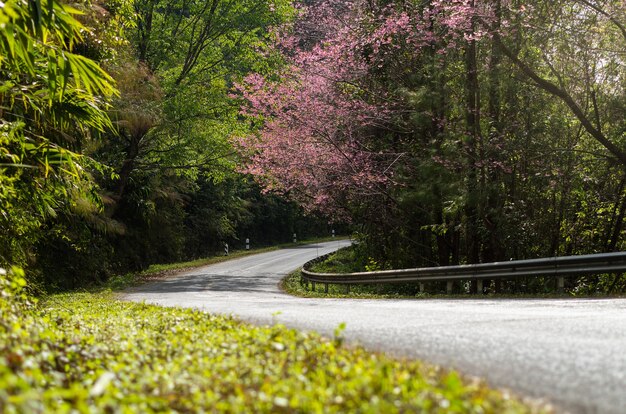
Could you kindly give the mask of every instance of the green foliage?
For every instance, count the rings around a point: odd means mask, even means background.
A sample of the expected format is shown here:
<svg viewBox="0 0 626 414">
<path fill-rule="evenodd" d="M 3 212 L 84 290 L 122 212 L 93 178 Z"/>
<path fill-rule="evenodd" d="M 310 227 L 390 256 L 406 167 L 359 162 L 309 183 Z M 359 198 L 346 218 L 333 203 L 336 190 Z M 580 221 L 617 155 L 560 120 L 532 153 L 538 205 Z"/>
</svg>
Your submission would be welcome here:
<svg viewBox="0 0 626 414">
<path fill-rule="evenodd" d="M 68 212 L 77 199 L 96 201 L 92 193 L 85 167 L 98 165 L 82 155 L 82 148 L 98 134 L 110 127 L 110 121 L 105 112 L 107 98 L 116 93 L 112 79 L 93 61 L 75 53 L 73 49 L 83 38 L 85 27 L 76 19 L 77 11 L 56 1 L 29 1 L 17 0 L 4 3 L 0 10 L 0 79 L 0 201 L 3 210 L 0 216 L 0 231 L 4 236 L 0 242 L 0 263 L 16 263 L 24 265 L 32 260 L 32 246 L 40 237 L 39 230 L 44 221 L 64 211 Z"/>
<path fill-rule="evenodd" d="M 133 2 L 132 28 L 127 32 L 136 58 L 131 57 L 128 62 L 118 62 L 114 71 L 123 92 L 116 111 L 122 137 L 121 147 L 114 145 L 106 151 L 125 154 L 119 166 L 121 178 L 117 191 L 124 196 L 126 181 L 136 175 L 161 173 L 165 170 L 184 177 L 191 182 L 201 175 L 219 181 L 231 177 L 236 164 L 228 137 L 242 134 L 250 128 L 238 118 L 239 104 L 229 96 L 234 83 L 252 71 L 270 72 L 280 64 L 280 60 L 267 51 L 271 37 L 270 28 L 279 26 L 291 18 L 295 10 L 290 1 L 282 0 L 269 3 L 249 0 L 241 1 L 181 1 L 142 0 Z M 155 84 L 163 92 L 160 97 L 152 94 Z"/>
<path fill-rule="evenodd" d="M 365 351 L 361 348 L 344 348 L 338 340 L 326 340 L 314 334 L 297 332 L 280 325 L 269 327 L 252 327 L 226 317 L 213 316 L 196 310 L 166 309 L 145 304 L 125 303 L 114 300 L 109 293 L 93 294 L 87 293 L 52 296 L 36 307 L 23 292 L 24 279 L 20 276 L 7 278 L 4 274 L 0 279 L 0 411 L 5 412 L 159 412 L 449 412 L 511 413 L 540 411 L 487 388 L 482 382 L 460 378 L 458 374 L 416 362 L 399 361 Z"/>
<path fill-rule="evenodd" d="M 329 272 L 348 273 L 366 271 L 366 264 L 359 258 L 359 251 L 357 247 L 345 247 L 329 255 L 327 259 L 321 262 L 314 264 L 311 269 L 313 271 L 322 273 Z"/>
<path fill-rule="evenodd" d="M 294 232 L 301 236 L 329 234 L 325 218 L 304 217 L 300 208 L 256 187 L 237 172 L 238 162 L 228 138 L 245 135 L 259 127 L 242 121 L 239 99 L 231 94 L 234 84 L 253 72 L 271 79 L 284 67 L 283 58 L 273 46 L 274 29 L 293 21 L 298 13 L 291 1 L 163 0 L 80 0 L 71 6 L 55 0 L 8 0 L 0 9 L 0 178 L 0 264 L 16 263 L 29 269 L 29 278 L 56 288 L 69 288 L 101 282 L 112 274 L 144 269 L 151 264 L 206 257 L 220 250 L 223 242 L 238 248 L 248 236 L 256 245 L 287 241 Z M 525 78 L 488 35 L 476 40 L 478 115 L 474 148 L 469 148 L 467 92 L 466 42 L 444 46 L 446 53 L 415 49 L 402 43 L 388 53 L 385 64 L 368 74 L 367 89 L 388 97 L 394 117 L 387 126 L 368 131 L 368 151 L 400 155 L 389 169 L 393 183 L 383 197 L 364 197 L 349 213 L 362 235 L 353 265 L 360 270 L 441 265 L 620 250 L 624 247 L 623 237 L 626 214 L 626 182 L 623 169 L 584 129 L 563 102 Z M 530 69 L 569 93 L 592 123 L 610 142 L 623 143 L 625 127 L 623 37 L 617 24 L 624 10 L 616 0 L 603 3 L 604 12 L 587 8 L 584 2 L 538 2 L 521 16 L 511 8 L 501 10 L 516 36 L 502 34 L 503 46 L 509 46 Z M 621 275 L 606 275 L 568 280 L 567 288 L 578 294 L 625 291 L 626 283 Z M 503 284 L 502 291 L 546 292 L 553 287 L 534 279 Z M 347 83 L 340 87 L 367 100 L 365 92 Z M 404 286 L 399 293 L 410 294 L 416 287 Z M 549 54 L 542 49 L 545 44 L 553 45 Z"/>
<path fill-rule="evenodd" d="M 593 297 L 620 296 L 626 287 L 626 273 L 570 277 L 565 279 L 565 293 L 556 293 L 556 281 L 553 276 L 537 277 L 526 277 L 500 281 L 499 291 L 495 290 L 495 280 L 483 280 L 483 287 L 487 289 L 490 297 Z M 288 275 L 281 283 L 281 288 L 288 293 L 302 297 L 384 298 L 416 298 L 449 297 L 445 282 L 425 282 L 425 292 L 419 292 L 419 283 L 377 284 L 355 284 L 350 286 L 350 293 L 346 291 L 345 285 L 329 284 L 327 293 L 318 283 L 314 291 L 309 284 L 304 283 L 299 270 Z M 382 270 L 371 259 L 363 256 L 362 245 L 355 244 L 351 246 L 343 248 L 332 254 L 325 260 L 311 266 L 311 271 L 321 273 L 347 273 Z M 470 295 L 472 285 L 470 281 L 454 282 L 454 293 L 456 298 L 475 298 L 478 296 Z"/>
<path fill-rule="evenodd" d="M 415 297 L 418 287 L 414 284 L 357 285 L 350 285 L 350 293 L 347 293 L 345 285 L 337 285 L 329 284 L 327 293 L 319 288 L 321 284 L 317 284 L 315 292 L 303 284 L 300 271 L 299 270 L 287 276 L 281 283 L 281 288 L 291 294 L 303 297 L 334 297 L 357 298 L 386 298 Z M 311 267 L 311 271 L 321 273 L 348 273 L 381 270 L 380 265 L 371 258 L 367 256 L 367 252 L 361 243 L 356 243 L 351 246 L 339 249 L 325 260 L 315 264 Z"/>
<path fill-rule="evenodd" d="M 66 205 L 80 204 L 79 208 L 53 208 L 55 215 L 43 217 L 32 225 L 34 249 L 24 253 L 20 260 L 6 260 L 31 264 L 30 279 L 37 277 L 53 287 L 70 288 L 98 283 L 113 274 L 146 269 L 149 265 L 205 257 L 221 250 L 223 242 L 238 248 L 247 237 L 257 246 L 286 241 L 294 231 L 303 236 L 317 233 L 309 230 L 317 220 L 303 218 L 299 208 L 274 196 L 262 195 L 260 189 L 236 172 L 236 159 L 228 139 L 233 134 L 241 135 L 250 127 L 238 117 L 239 103 L 229 96 L 234 82 L 253 71 L 269 72 L 281 64 L 277 54 L 269 53 L 270 27 L 278 26 L 293 16 L 294 10 L 289 1 L 264 2 L 198 1 L 113 1 L 78 2 L 85 14 L 78 16 L 85 27 L 82 37 L 75 40 L 74 49 L 86 56 L 99 59 L 116 81 L 120 93 L 110 99 L 108 111 L 115 129 L 101 134 L 104 139 L 95 142 L 87 133 L 76 139 L 75 154 L 86 154 L 109 168 L 100 172 L 89 166 L 97 185 L 85 182 L 84 188 L 90 188 L 94 201 L 101 200 L 98 211 L 84 211 L 84 199 L 67 201 Z M 56 194 L 49 197 L 56 202 L 61 198 Z M 26 189 L 32 188 L 31 183 L 23 182 Z M 325 224 L 318 233 L 326 234 Z"/>
</svg>

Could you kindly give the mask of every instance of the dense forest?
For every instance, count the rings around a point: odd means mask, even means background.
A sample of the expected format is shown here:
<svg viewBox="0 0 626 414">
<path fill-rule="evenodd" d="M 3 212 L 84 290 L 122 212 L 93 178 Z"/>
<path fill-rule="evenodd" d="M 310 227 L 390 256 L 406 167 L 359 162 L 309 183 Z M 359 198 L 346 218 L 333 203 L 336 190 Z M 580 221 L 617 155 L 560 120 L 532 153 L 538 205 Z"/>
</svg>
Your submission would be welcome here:
<svg viewBox="0 0 626 414">
<path fill-rule="evenodd" d="M 16 265 L 26 269 L 32 281 L 62 288 L 103 281 L 113 273 L 145 268 L 150 264 L 202 256 L 217 251 L 225 241 L 235 246 L 248 236 L 258 245 L 288 240 L 291 234 L 328 235 L 331 223 L 349 225 L 356 235 L 360 260 L 378 268 L 443 265 L 622 250 L 626 207 L 626 4 L 621 0 L 341 0 L 293 2 L 288 0 L 106 0 L 71 4 L 49 0 L 13 0 L 0 7 L 0 201 L 0 266 Z M 570 280 L 568 287 L 583 292 L 625 290 L 626 279 L 619 274 Z"/>
<path fill-rule="evenodd" d="M 283 63 L 279 55 L 265 53 L 272 40 L 269 28 L 290 22 L 295 12 L 289 2 L 225 1 L 114 1 L 71 3 L 21 0 L 6 2 L 0 9 L 0 23 L 6 26 L 0 42 L 0 114 L 2 121 L 0 140 L 0 267 L 15 265 L 25 268 L 32 281 L 50 287 L 66 288 L 96 283 L 115 273 L 143 269 L 151 264 L 201 257 L 221 251 L 225 242 L 232 248 L 242 248 L 247 237 L 254 246 L 290 241 L 294 231 L 301 237 L 330 234 L 327 219 L 303 214 L 302 208 L 280 195 L 266 193 L 251 178 L 238 172 L 238 159 L 228 138 L 250 130 L 239 115 L 240 103 L 230 97 L 234 82 L 251 73 L 271 74 Z"/>
<path fill-rule="evenodd" d="M 249 75 L 237 90 L 247 99 L 246 116 L 265 121 L 257 134 L 239 142 L 250 163 L 247 171 L 271 187 L 294 193 L 303 205 L 352 221 L 362 242 L 359 246 L 362 261 L 369 260 L 375 269 L 472 263 L 622 250 L 625 206 L 626 162 L 626 7 L 623 1 L 570 0 L 558 1 L 459 0 L 455 1 L 325 1 L 305 11 L 291 30 L 281 32 L 278 48 L 287 56 L 288 65 L 276 76 Z M 572 280 L 569 287 L 581 292 L 624 289 L 624 279 L 617 275 Z"/>
</svg>

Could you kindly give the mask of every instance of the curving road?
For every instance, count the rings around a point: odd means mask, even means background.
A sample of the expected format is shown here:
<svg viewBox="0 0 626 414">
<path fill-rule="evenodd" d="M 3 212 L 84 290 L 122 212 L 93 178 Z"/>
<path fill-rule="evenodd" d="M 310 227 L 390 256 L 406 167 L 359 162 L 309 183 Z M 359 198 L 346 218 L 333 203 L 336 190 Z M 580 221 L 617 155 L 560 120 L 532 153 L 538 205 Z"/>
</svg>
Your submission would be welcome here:
<svg viewBox="0 0 626 414">
<path fill-rule="evenodd" d="M 288 273 L 312 258 L 331 251 L 349 242 L 335 242 L 270 252 L 205 267 L 166 280 L 140 286 L 125 293 L 124 299 L 165 305 L 192 307 L 215 313 L 232 314 L 243 320 L 264 324 L 279 322 L 291 327 L 316 331 L 330 336 L 339 323 L 345 322 L 347 326 L 344 335 L 349 342 L 361 344 L 370 349 L 400 356 L 413 357 L 456 369 L 464 373 L 485 378 L 492 386 L 509 388 L 520 394 L 547 399 L 562 410 L 575 413 L 626 413 L 626 299 L 532 299 L 364 300 L 294 298 L 281 292 L 277 283 Z"/>
</svg>

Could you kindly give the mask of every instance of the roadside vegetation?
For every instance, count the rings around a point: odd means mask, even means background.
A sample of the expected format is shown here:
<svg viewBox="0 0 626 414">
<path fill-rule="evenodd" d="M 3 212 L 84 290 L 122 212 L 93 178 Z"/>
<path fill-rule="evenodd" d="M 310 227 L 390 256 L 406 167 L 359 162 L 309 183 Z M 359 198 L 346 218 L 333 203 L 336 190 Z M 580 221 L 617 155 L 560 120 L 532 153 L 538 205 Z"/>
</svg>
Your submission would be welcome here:
<svg viewBox="0 0 626 414">
<path fill-rule="evenodd" d="M 626 189 L 624 137 L 626 113 L 626 9 L 622 0 L 569 0 L 512 2 L 499 0 L 443 1 L 335 1 L 310 1 L 294 25 L 281 34 L 279 48 L 288 64 L 287 69 L 266 77 L 260 73 L 247 76 L 237 90 L 245 99 L 245 116 L 261 127 L 239 142 L 248 172 L 269 188 L 282 190 L 311 210 L 323 211 L 333 218 L 344 217 L 353 223 L 367 256 L 383 268 L 408 268 L 467 264 L 618 251 L 625 249 Z M 569 278 L 567 288 L 578 291 L 626 292 L 626 276 L 617 274 L 599 278 Z"/>
<path fill-rule="evenodd" d="M 195 1 L 174 4 L 170 1 L 82 0 L 70 3 L 53 0 L 8 0 L 0 4 L 0 110 L 0 267 L 19 266 L 25 270 L 30 283 L 50 292 L 75 289 L 106 282 L 112 275 L 140 272 L 154 264 L 187 261 L 221 253 L 225 242 L 233 249 L 243 249 L 248 238 L 255 247 L 289 242 L 295 232 L 299 240 L 344 231 L 339 224 L 329 226 L 327 218 L 304 213 L 301 206 L 277 194 L 267 193 L 248 176 L 240 173 L 241 163 L 228 138 L 249 131 L 250 123 L 241 122 L 239 101 L 231 96 L 233 84 L 251 72 L 271 73 L 280 67 L 281 59 L 266 50 L 273 36 L 269 29 L 291 21 L 295 10 L 289 0 L 262 2 L 252 0 L 207 2 Z"/>
<path fill-rule="evenodd" d="M 46 296 L 46 292 L 73 291 L 98 285 L 124 286 L 155 274 L 211 263 L 201 258 L 221 253 L 224 243 L 241 250 L 247 237 L 257 246 L 288 242 L 295 232 L 300 239 L 359 229 L 365 269 L 463 263 L 623 249 L 626 212 L 626 155 L 620 145 L 625 130 L 623 1 L 532 1 L 523 6 L 498 0 L 461 2 L 421 1 L 261 1 L 79 0 L 71 3 L 54 0 L 3 0 L 0 9 L 0 268 L 14 268 L 11 275 L 0 273 L 0 412 L 120 412 L 199 411 L 527 412 L 533 409 L 457 374 L 342 347 L 340 336 L 327 340 L 279 327 L 257 328 L 202 313 L 118 302 L 106 291 Z M 576 288 L 626 291 L 626 277 L 575 281 Z M 183 265 L 149 266 L 191 260 Z"/>
<path fill-rule="evenodd" d="M 303 282 L 301 272 L 297 270 L 288 275 L 281 283 L 281 288 L 291 294 L 303 297 L 383 298 L 483 298 L 487 297 L 498 298 L 508 297 L 517 298 L 527 297 L 534 298 L 547 298 L 624 296 L 623 292 L 611 290 L 611 285 L 619 275 L 609 274 L 570 278 L 566 278 L 566 290 L 560 293 L 555 290 L 555 277 L 533 277 L 502 280 L 497 284 L 493 281 L 485 282 L 483 295 L 472 294 L 472 285 L 470 281 L 454 282 L 452 296 L 446 293 L 446 282 L 426 282 L 424 291 L 420 292 L 418 283 L 379 284 L 351 284 L 348 292 L 345 285 L 329 284 L 327 293 L 323 283 L 317 283 L 314 290 L 312 284 Z M 364 255 L 364 251 L 358 244 L 340 249 L 323 260 L 311 266 L 310 271 L 321 273 L 344 273 L 386 270 L 373 260 Z"/>
<path fill-rule="evenodd" d="M 0 277 L 0 412 L 7 413 L 46 412 L 65 413 L 120 412 L 341 412 L 525 413 L 549 411 L 546 407 L 525 404 L 506 393 L 492 390 L 479 381 L 460 377 L 457 373 L 412 361 L 396 360 L 355 347 L 343 347 L 340 326 L 333 339 L 325 339 L 313 334 L 299 332 L 277 325 L 270 327 L 254 327 L 228 318 L 188 309 L 167 308 L 117 301 L 111 291 L 77 293 L 53 295 L 37 301 L 29 294 L 22 273 L 16 270 Z"/>
<path fill-rule="evenodd" d="M 421 298 L 434 297 L 433 295 L 416 293 L 409 292 L 416 288 L 407 284 L 408 289 L 402 290 L 396 285 L 389 284 L 377 285 L 350 285 L 349 293 L 345 285 L 328 284 L 328 292 L 325 291 L 324 284 L 316 284 L 315 290 L 313 290 L 311 284 L 306 285 L 302 282 L 301 271 L 298 270 L 291 273 L 281 281 L 280 287 L 287 293 L 296 296 L 310 298 L 345 298 L 368 299 L 380 299 Z"/>
</svg>

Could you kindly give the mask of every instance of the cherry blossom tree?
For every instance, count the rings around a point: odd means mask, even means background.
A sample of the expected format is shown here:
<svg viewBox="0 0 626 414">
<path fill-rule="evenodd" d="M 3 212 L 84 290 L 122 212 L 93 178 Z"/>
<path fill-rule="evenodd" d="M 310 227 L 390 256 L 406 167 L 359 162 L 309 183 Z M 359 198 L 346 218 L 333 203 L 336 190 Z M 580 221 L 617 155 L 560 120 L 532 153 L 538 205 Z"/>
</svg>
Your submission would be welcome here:
<svg viewBox="0 0 626 414">
<path fill-rule="evenodd" d="M 249 159 L 245 171 L 259 177 L 269 189 L 289 192 L 308 208 L 336 214 L 345 210 L 350 201 L 376 196 L 388 197 L 388 187 L 394 184 L 394 166 L 399 164 L 404 154 L 383 142 L 385 138 L 393 135 L 392 119 L 400 109 L 388 85 L 376 81 L 376 73 L 403 72 L 399 67 L 407 62 L 397 60 L 406 49 L 417 53 L 436 42 L 432 21 L 434 13 L 444 13 L 443 2 L 424 12 L 415 14 L 390 6 L 369 10 L 364 2 L 325 2 L 304 11 L 303 21 L 316 23 L 317 31 L 311 34 L 310 25 L 303 24 L 304 32 L 277 31 L 278 48 L 284 50 L 289 63 L 275 81 L 256 75 L 249 76 L 237 88 L 247 102 L 244 114 L 262 121 L 263 125 L 256 136 L 241 138 L 236 142 Z M 451 16 L 442 25 L 461 25 L 461 17 Z"/>
<path fill-rule="evenodd" d="M 578 222 L 576 208 L 570 206 L 574 181 L 585 187 L 590 178 L 574 165 L 584 161 L 599 165 L 596 158 L 583 159 L 575 153 L 598 155 L 611 178 L 607 188 L 620 188 L 622 172 L 613 167 L 624 163 L 623 130 L 619 121 L 623 99 L 623 2 L 615 0 L 537 1 L 487 0 L 373 1 L 313 1 L 292 27 L 276 29 L 276 48 L 287 62 L 281 72 L 265 77 L 253 74 L 238 84 L 236 95 L 244 99 L 243 115 L 258 128 L 255 135 L 237 138 L 236 143 L 247 163 L 243 170 L 255 176 L 268 190 L 286 192 L 308 208 L 371 226 L 370 237 L 386 249 L 380 256 L 397 256 L 403 248 L 411 265 L 488 261 L 534 256 L 538 252 L 571 252 L 578 234 L 566 234 L 566 221 Z M 606 200 L 605 211 L 613 211 L 604 244 L 613 249 L 621 231 L 626 203 L 619 195 Z M 523 241 L 513 235 L 521 225 L 527 227 Z M 593 245 L 591 235 L 584 244 Z"/>
</svg>

